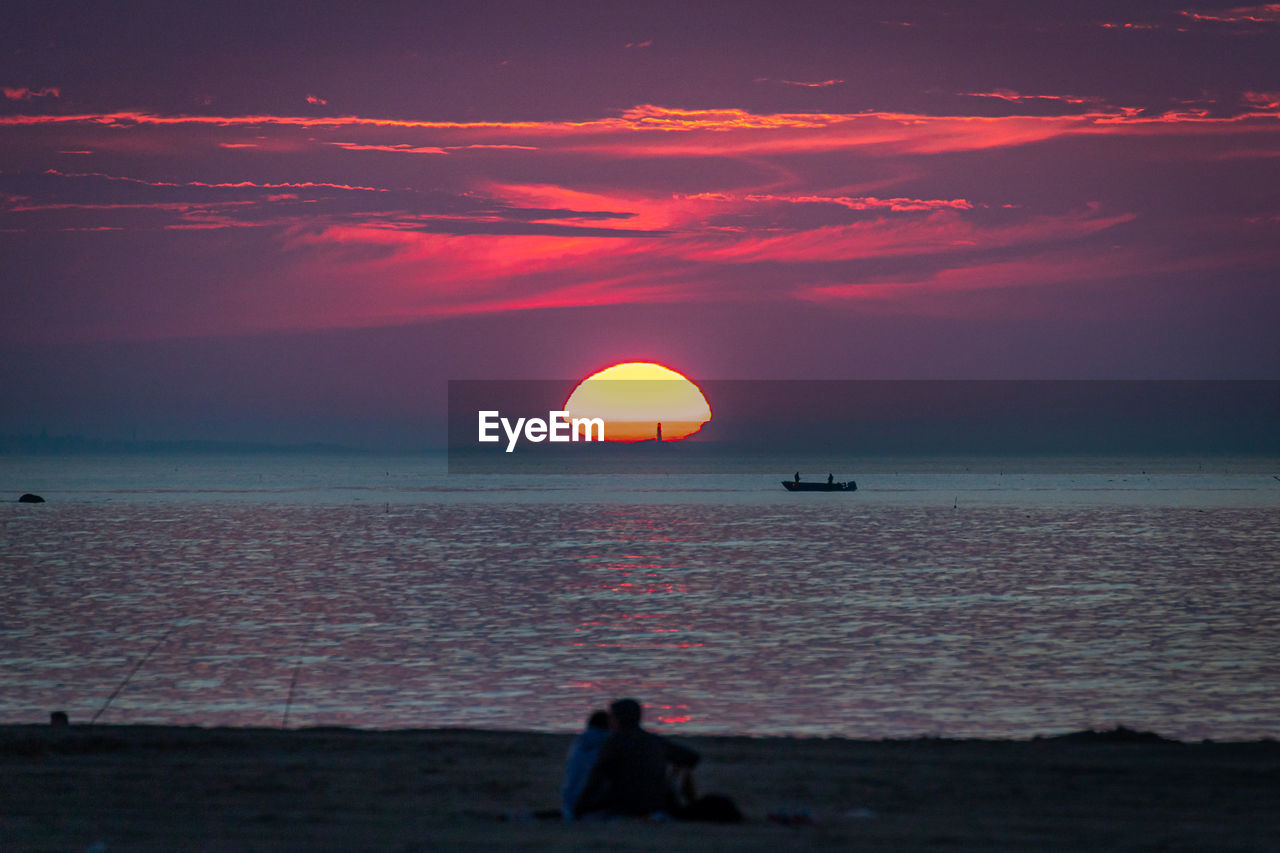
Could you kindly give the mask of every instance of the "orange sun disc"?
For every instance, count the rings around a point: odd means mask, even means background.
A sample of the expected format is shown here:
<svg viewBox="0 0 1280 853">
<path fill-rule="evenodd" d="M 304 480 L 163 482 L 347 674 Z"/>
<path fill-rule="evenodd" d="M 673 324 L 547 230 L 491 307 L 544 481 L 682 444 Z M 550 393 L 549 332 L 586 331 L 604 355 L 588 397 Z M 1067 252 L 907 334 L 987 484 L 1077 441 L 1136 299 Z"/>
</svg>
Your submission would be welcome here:
<svg viewBox="0 0 1280 853">
<path fill-rule="evenodd" d="M 680 440 L 696 433 L 711 419 L 711 410 L 701 390 L 692 382 L 678 372 L 654 363 L 631 362 L 618 364 L 589 376 L 576 387 L 563 406 L 570 418 L 599 418 L 603 420 L 605 441 L 632 442 L 650 440 Z"/>
</svg>

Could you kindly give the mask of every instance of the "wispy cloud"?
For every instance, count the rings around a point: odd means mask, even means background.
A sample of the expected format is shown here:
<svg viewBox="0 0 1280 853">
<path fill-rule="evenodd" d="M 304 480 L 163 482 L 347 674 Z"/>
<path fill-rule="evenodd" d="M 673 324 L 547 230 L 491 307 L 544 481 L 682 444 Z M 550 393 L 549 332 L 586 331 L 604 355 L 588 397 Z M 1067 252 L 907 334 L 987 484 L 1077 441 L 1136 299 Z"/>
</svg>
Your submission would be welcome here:
<svg viewBox="0 0 1280 853">
<path fill-rule="evenodd" d="M 391 145 L 385 144 L 365 144 L 350 142 L 335 141 L 326 143 L 349 151 L 375 151 L 397 153 L 422 154 L 448 154 L 446 150 L 440 147 L 432 146 L 414 146 L 408 143 Z"/>
<path fill-rule="evenodd" d="M 507 144 L 474 144 L 443 146 L 418 146 L 408 143 L 386 144 L 373 144 L 333 141 L 326 144 L 352 151 L 375 151 L 387 153 L 424 154 L 447 154 L 452 151 L 485 150 L 512 151 L 540 151 L 538 146 Z"/>
<path fill-rule="evenodd" d="M 42 98 L 47 97 L 60 98 L 60 89 L 57 87 L 45 87 L 38 89 L 31 89 L 24 87 L 3 87 L 2 90 L 5 98 L 12 100 L 30 100 L 34 98 Z"/>
<path fill-rule="evenodd" d="M 1080 105 L 1101 103 L 1100 99 L 1096 98 L 1063 95 L 1045 94 L 1023 94 L 1010 89 L 995 89 L 989 92 L 964 92 L 958 94 L 967 97 L 999 99 L 1010 102 L 1041 101 L 1059 101 L 1064 103 Z"/>
<path fill-rule="evenodd" d="M 305 99 L 308 104 L 325 106 L 329 105 L 327 100 L 311 94 L 308 94 Z"/>
<path fill-rule="evenodd" d="M 898 212 L 914 212 L 943 209 L 970 210 L 974 206 L 965 199 L 942 200 L 938 199 L 890 198 L 883 199 L 871 196 L 852 197 L 846 196 L 765 194 L 736 195 L 727 193 L 703 193 L 683 196 L 692 199 L 723 202 L 810 204 L 833 204 L 853 210 L 888 210 Z"/>
<path fill-rule="evenodd" d="M 1215 13 L 1186 10 L 1178 12 L 1183 16 L 1197 22 L 1222 23 L 1276 24 L 1280 22 L 1280 4 L 1260 4 L 1262 5 L 1240 6 L 1227 9 Z"/>
<path fill-rule="evenodd" d="M 66 172 L 54 169 L 47 169 L 45 174 L 76 178 L 98 178 L 106 180 L 138 184 L 156 187 L 237 188 L 275 189 L 280 188 L 322 188 L 369 192 L 386 192 L 385 188 L 324 182 L 256 182 L 247 180 L 236 182 L 212 182 L 196 181 L 178 182 L 142 179 L 126 176 L 111 175 L 99 172 Z"/>
<path fill-rule="evenodd" d="M 1036 290 L 1064 283 L 1090 282 L 1095 284 L 1167 278 L 1175 275 L 1259 264 L 1259 257 L 1242 257 L 1211 250 L 1185 256 L 1154 255 L 1131 246 L 1114 246 L 1099 250 L 1095 245 L 1078 246 L 1032 247 L 1017 258 L 994 258 L 978 253 L 970 257 L 946 258 L 946 262 L 892 275 L 869 275 L 858 280 L 802 286 L 794 294 L 797 299 L 829 304 L 847 302 L 858 303 L 891 302 L 900 306 L 908 302 L 928 314 L 929 302 L 922 302 L 945 294 L 1018 288 Z M 1086 300 L 1068 309 L 1082 316 L 1101 309 Z M 949 302 L 939 313 L 955 314 L 956 306 Z"/>
<path fill-rule="evenodd" d="M 1097 25 L 1102 28 L 1109 29 L 1136 30 L 1157 30 L 1162 28 L 1158 23 L 1145 22 L 1104 22 Z"/>
<path fill-rule="evenodd" d="M 1242 94 L 1242 99 L 1250 108 L 1262 111 L 1275 111 L 1280 110 L 1280 91 L 1274 92 L 1247 91 Z"/>
<path fill-rule="evenodd" d="M 537 146 L 506 144 L 468 144 L 470 145 L 450 146 L 446 150 L 512 150 L 535 151 L 540 150 Z"/>
<path fill-rule="evenodd" d="M 783 79 L 779 81 L 783 84 L 792 86 L 812 88 L 824 88 L 839 85 L 846 82 L 842 79 L 833 78 L 815 82 L 797 81 Z"/>
<path fill-rule="evenodd" d="M 1147 133 L 1181 124 L 1196 124 L 1200 131 L 1237 132 L 1245 122 L 1280 118 L 1280 112 L 1245 111 L 1235 115 L 1211 115 L 1206 111 L 1174 110 L 1156 114 L 1135 108 L 1092 108 L 1069 114 L 984 116 L 878 112 L 844 113 L 758 113 L 741 109 L 690 109 L 641 104 L 616 116 L 575 121 L 435 121 L 346 116 L 241 115 L 237 116 L 177 115 L 131 112 L 0 116 L 0 126 L 82 124 L 114 128 L 204 126 L 260 129 L 275 126 L 321 129 L 393 129 L 438 133 L 439 144 L 341 142 L 345 145 L 371 145 L 380 150 L 431 153 L 472 145 L 532 147 L 523 139 L 576 140 L 575 150 L 604 152 L 611 149 L 627 157 L 636 153 L 688 155 L 831 150 L 879 145 L 910 152 L 960 151 L 1022 144 L 1077 133 Z M 1089 98 L 1001 93 L 976 93 L 1005 100 L 1044 99 L 1088 103 Z M 697 139 L 692 143 L 658 141 L 659 135 Z M 450 136 L 469 137 L 455 143 Z M 750 131 L 772 131 L 768 136 Z"/>
<path fill-rule="evenodd" d="M 1125 213 L 1105 215 L 1092 207 L 1076 212 L 1054 216 L 1043 216 L 1010 224 L 986 225 L 958 216 L 955 211 L 936 212 L 926 218 L 904 222 L 891 222 L 881 219 L 847 225 L 827 226 L 780 234 L 752 234 L 740 239 L 718 239 L 692 242 L 687 250 L 688 256 L 704 261 L 723 263 L 787 262 L 810 263 L 945 253 L 967 252 L 1081 238 L 1132 220 L 1134 215 Z"/>
</svg>

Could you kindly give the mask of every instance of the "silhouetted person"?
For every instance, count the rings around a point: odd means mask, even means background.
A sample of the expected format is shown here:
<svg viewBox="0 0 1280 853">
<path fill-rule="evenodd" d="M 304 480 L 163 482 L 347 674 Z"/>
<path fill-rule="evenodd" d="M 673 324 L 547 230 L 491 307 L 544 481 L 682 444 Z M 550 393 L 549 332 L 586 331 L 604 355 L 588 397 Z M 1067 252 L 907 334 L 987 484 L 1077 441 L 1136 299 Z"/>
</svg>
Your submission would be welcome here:
<svg viewBox="0 0 1280 853">
<path fill-rule="evenodd" d="M 611 735 L 609 713 L 600 709 L 591 714 L 586 728 L 574 741 L 568 753 L 562 797 L 561 814 L 567 820 L 573 820 L 573 808 L 584 788 L 591 771 L 595 764 L 601 748 Z"/>
<path fill-rule="evenodd" d="M 659 811 L 675 816 L 681 812 L 681 805 L 669 781 L 668 771 L 671 766 L 679 772 L 691 770 L 700 760 L 699 753 L 641 729 L 641 706 L 633 699 L 620 699 L 610 706 L 612 733 L 601 749 L 598 759 L 574 808 L 574 816 L 647 816 Z"/>
<path fill-rule="evenodd" d="M 800 481 L 800 473 L 797 471 L 794 476 L 794 482 L 798 484 Z"/>
<path fill-rule="evenodd" d="M 828 485 L 832 485 L 833 483 L 833 475 L 829 472 L 827 483 Z"/>
</svg>

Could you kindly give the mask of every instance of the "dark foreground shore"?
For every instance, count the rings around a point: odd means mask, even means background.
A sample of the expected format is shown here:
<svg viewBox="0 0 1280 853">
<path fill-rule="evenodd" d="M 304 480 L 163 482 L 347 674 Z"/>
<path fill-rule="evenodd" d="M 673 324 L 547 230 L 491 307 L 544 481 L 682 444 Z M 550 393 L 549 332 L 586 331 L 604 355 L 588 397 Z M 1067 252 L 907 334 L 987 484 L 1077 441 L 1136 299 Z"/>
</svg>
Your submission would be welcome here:
<svg viewBox="0 0 1280 853">
<path fill-rule="evenodd" d="M 131 726 L 0 726 L 0 837 L 4 851 L 296 851 L 564 850 L 681 851 L 875 850 L 894 851 L 1019 850 L 1280 850 L 1280 743 L 1148 743 L 1128 733 L 1019 741 L 901 741 L 712 737 L 682 739 L 703 753 L 700 788 L 732 796 L 748 819 L 739 825 L 624 822 L 576 826 L 523 817 L 531 811 L 555 808 L 568 736 L 455 730 L 377 731 L 318 729 L 288 731 Z"/>
</svg>

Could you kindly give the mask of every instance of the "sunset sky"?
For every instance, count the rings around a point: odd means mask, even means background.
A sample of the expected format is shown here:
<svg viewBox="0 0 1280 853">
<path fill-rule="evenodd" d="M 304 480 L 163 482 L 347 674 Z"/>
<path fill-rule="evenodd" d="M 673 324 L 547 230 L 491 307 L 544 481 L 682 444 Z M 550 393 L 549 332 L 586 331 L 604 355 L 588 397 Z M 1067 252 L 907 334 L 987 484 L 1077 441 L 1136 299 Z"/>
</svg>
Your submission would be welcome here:
<svg viewBox="0 0 1280 853">
<path fill-rule="evenodd" d="M 375 447 L 420 445 L 442 417 L 447 379 L 579 378 L 620 360 L 660 361 L 695 379 L 954 378 L 1280 378 L 1280 4 L 942 2 L 822 3 L 15 3 L 6 5 L 0 54 L 0 433 L 73 433 L 101 437 L 332 441 Z"/>
</svg>

